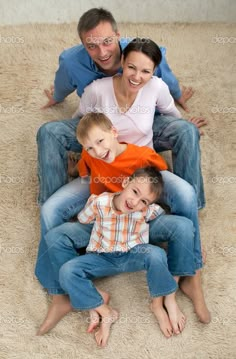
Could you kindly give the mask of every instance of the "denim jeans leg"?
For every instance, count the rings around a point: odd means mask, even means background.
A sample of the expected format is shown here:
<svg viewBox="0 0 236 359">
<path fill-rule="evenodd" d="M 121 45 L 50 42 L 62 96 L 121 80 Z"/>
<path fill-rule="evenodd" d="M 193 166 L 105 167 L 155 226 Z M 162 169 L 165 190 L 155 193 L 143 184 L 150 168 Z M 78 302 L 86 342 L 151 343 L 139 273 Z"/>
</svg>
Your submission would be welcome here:
<svg viewBox="0 0 236 359">
<path fill-rule="evenodd" d="M 153 126 L 153 139 L 154 149 L 158 152 L 166 150 L 172 150 L 173 166 L 174 173 L 184 179 L 192 185 L 197 194 L 198 206 L 199 209 L 205 207 L 205 199 L 203 181 L 201 170 L 201 158 L 199 140 L 200 137 L 199 132 L 195 125 L 185 120 L 179 119 L 169 116 L 155 115 Z"/>
<path fill-rule="evenodd" d="M 52 267 L 52 272 L 54 280 L 58 283 L 59 270 L 63 264 L 78 256 L 77 249 L 83 248 L 87 246 L 89 242 L 92 229 L 93 225 L 87 224 L 82 224 L 78 222 L 73 223 L 65 223 L 51 230 L 47 233 L 45 237 L 45 241 L 47 246 L 47 251 L 48 257 Z M 52 292 L 49 287 L 49 292 Z"/>
<path fill-rule="evenodd" d="M 147 284 L 148 284 L 150 296 L 153 297 L 164 296 L 174 292 L 177 290 L 177 286 L 176 282 L 168 269 L 166 253 L 163 249 L 153 245 L 149 244 L 141 244 L 132 248 L 128 253 L 128 257 L 125 262 L 123 268 L 123 272 L 133 272 L 142 270 L 146 271 Z"/>
<path fill-rule="evenodd" d="M 88 309 L 95 308 L 103 303 L 102 298 L 92 283 L 92 279 L 119 274 L 125 272 L 134 272 L 143 270 L 147 270 L 147 277 L 150 293 L 152 297 L 162 296 L 167 295 L 177 290 L 177 285 L 169 271 L 167 265 L 166 256 L 163 249 L 146 244 L 136 246 L 126 253 L 118 253 L 88 254 L 65 263 L 60 269 L 59 274 L 59 280 L 62 287 L 69 295 L 73 308 L 87 310 Z"/>
<path fill-rule="evenodd" d="M 38 201 L 41 206 L 56 190 L 57 190 L 69 181 L 67 171 L 68 162 L 67 151 L 81 152 L 82 148 L 76 138 L 76 129 L 79 119 L 73 119 L 69 120 L 48 122 L 40 127 L 37 134 L 38 154 L 38 167 L 39 189 L 39 195 Z"/>
<path fill-rule="evenodd" d="M 192 222 L 188 219 L 183 217 L 172 215 L 168 215 L 164 214 L 149 222 L 149 229 L 150 243 L 153 244 L 158 245 L 158 243 L 168 241 L 168 249 L 167 253 L 168 267 L 172 275 L 181 276 L 191 276 L 195 274 L 196 267 L 194 255 L 194 228 Z"/>
<path fill-rule="evenodd" d="M 41 209 L 41 237 L 36 264 L 35 273 L 41 284 L 50 291 L 55 290 L 57 286 L 57 282 L 55 282 L 52 268 L 48 253 L 48 249 L 45 240 L 45 236 L 48 231 L 62 224 L 67 221 L 81 210 L 84 206 L 90 194 L 89 185 L 80 178 L 78 178 L 61 188 L 50 197 L 44 204 Z"/>
<path fill-rule="evenodd" d="M 98 254 L 96 253 L 90 253 L 83 256 L 75 258 L 67 262 L 60 268 L 59 275 L 59 279 L 61 286 L 68 295 L 69 295 L 72 306 L 76 309 L 87 310 L 98 307 L 104 303 L 103 299 L 95 287 L 92 281 L 93 279 L 102 277 L 115 275 L 121 272 L 119 265 L 116 265 L 116 260 L 120 257 L 113 253 Z M 122 257 L 126 256 L 126 253 L 122 253 Z"/>
<path fill-rule="evenodd" d="M 192 186 L 184 180 L 172 173 L 168 171 L 161 171 L 162 176 L 164 181 L 164 186 L 160 201 L 167 204 L 171 208 L 171 213 L 176 215 L 185 217 L 192 221 L 194 228 L 194 256 L 196 269 L 202 268 L 202 261 L 201 248 L 200 235 L 198 215 L 196 194 Z"/>
</svg>

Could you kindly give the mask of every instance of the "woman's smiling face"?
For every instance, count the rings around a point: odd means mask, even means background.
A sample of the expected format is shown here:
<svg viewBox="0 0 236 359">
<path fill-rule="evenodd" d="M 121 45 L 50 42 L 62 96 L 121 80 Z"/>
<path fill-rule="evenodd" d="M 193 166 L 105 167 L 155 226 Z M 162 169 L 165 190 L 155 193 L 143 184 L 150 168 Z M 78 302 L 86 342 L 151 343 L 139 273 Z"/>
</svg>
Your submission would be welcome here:
<svg viewBox="0 0 236 359">
<path fill-rule="evenodd" d="M 124 60 L 122 57 L 123 76 L 122 77 L 124 83 L 128 90 L 134 92 L 138 92 L 140 88 L 142 88 L 151 78 L 153 76 L 154 68 L 155 67 L 153 61 L 147 56 L 141 52 L 131 51 Z"/>
</svg>

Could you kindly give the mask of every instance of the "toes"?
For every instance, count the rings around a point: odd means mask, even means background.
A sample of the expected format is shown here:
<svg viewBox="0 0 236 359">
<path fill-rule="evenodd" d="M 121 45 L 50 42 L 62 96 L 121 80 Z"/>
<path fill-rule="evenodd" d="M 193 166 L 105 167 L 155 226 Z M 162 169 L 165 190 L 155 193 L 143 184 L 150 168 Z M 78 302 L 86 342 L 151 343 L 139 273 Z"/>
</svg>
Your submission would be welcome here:
<svg viewBox="0 0 236 359">
<path fill-rule="evenodd" d="M 88 333 L 92 333 L 94 329 L 96 329 L 99 323 L 100 319 L 99 315 L 96 311 L 92 310 L 90 312 L 90 323 L 87 330 Z"/>
<path fill-rule="evenodd" d="M 97 327 L 99 323 L 99 320 L 98 322 L 94 322 L 90 324 L 87 330 L 87 333 L 92 333 Z"/>
<path fill-rule="evenodd" d="M 164 333 L 167 338 L 169 338 L 173 335 L 173 331 L 172 328 L 167 328 L 165 333 Z"/>
</svg>

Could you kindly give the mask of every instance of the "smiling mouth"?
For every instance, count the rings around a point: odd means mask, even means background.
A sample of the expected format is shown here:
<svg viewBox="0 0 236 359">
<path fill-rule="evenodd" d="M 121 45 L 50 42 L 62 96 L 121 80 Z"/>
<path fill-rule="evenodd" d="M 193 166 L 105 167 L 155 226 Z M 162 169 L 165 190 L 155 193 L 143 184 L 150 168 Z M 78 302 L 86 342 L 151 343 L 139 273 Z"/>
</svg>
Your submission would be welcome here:
<svg viewBox="0 0 236 359">
<path fill-rule="evenodd" d="M 104 62 L 102 63 L 109 61 L 111 57 L 111 55 L 107 57 L 102 59 L 100 58 L 99 57 L 99 61 Z"/>
<path fill-rule="evenodd" d="M 129 80 L 129 83 L 133 86 L 138 86 L 142 83 L 140 82 L 136 82 L 132 80 Z"/>
<path fill-rule="evenodd" d="M 110 151 L 108 150 L 105 154 L 99 157 L 101 160 L 107 160 L 109 157 Z"/>
<path fill-rule="evenodd" d="M 133 210 L 133 206 L 132 208 L 126 200 L 125 204 L 127 209 L 129 210 Z"/>
</svg>

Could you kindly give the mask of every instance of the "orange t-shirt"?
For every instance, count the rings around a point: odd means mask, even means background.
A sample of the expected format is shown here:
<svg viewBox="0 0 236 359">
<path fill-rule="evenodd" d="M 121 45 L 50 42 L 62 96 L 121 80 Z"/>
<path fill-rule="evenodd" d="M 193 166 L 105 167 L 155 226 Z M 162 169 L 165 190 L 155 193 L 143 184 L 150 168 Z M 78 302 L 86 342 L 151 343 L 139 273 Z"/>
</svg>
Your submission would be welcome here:
<svg viewBox="0 0 236 359">
<path fill-rule="evenodd" d="M 167 165 L 165 160 L 152 149 L 146 146 L 140 147 L 133 144 L 127 144 L 126 150 L 116 157 L 112 163 L 107 163 L 99 159 L 91 157 L 86 150 L 82 150 L 81 158 L 78 163 L 78 169 L 80 177 L 90 176 L 90 193 L 98 195 L 104 192 L 118 192 L 122 190 L 122 184 L 123 180 L 133 174 L 134 171 L 142 167 L 153 166 L 160 170 L 167 170 Z"/>
</svg>

